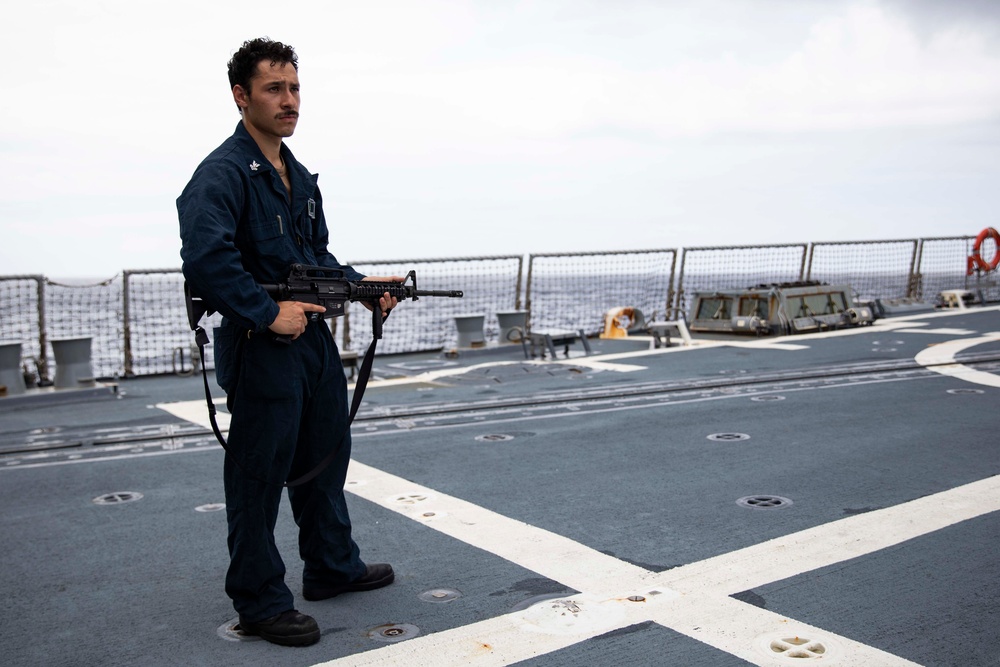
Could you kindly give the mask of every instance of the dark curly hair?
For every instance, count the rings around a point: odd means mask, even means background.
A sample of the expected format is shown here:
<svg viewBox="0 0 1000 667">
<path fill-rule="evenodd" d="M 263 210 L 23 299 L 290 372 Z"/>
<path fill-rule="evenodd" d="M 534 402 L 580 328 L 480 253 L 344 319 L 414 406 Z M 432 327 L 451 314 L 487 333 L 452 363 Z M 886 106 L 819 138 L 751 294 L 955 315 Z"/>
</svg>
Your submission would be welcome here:
<svg viewBox="0 0 1000 667">
<path fill-rule="evenodd" d="M 271 65 L 289 63 L 298 71 L 298 57 L 294 50 L 291 46 L 262 37 L 244 42 L 241 47 L 232 57 L 228 63 L 228 75 L 231 89 L 238 84 L 249 93 L 251 79 L 256 73 L 258 64 L 267 59 Z"/>
</svg>

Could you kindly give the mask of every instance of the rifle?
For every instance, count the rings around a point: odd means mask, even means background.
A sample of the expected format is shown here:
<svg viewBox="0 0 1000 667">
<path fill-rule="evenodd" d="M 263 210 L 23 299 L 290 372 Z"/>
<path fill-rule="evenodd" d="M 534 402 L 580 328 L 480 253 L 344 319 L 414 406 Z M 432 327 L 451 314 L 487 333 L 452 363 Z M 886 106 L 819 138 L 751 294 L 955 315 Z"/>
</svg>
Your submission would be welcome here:
<svg viewBox="0 0 1000 667">
<path fill-rule="evenodd" d="M 347 427 L 352 423 L 359 407 L 370 374 L 377 342 L 382 336 L 383 314 L 378 300 L 387 292 L 399 300 L 407 299 L 416 300 L 420 297 L 464 297 L 461 290 L 418 290 L 416 283 L 416 273 L 411 269 L 402 283 L 385 281 L 350 281 L 343 270 L 293 263 L 285 283 L 274 285 L 261 285 L 275 301 L 296 301 L 320 305 L 327 309 L 324 313 L 309 313 L 311 321 L 344 315 L 346 302 L 365 302 L 372 306 L 373 337 L 361 366 L 350 409 Z M 208 335 L 198 323 L 203 316 L 214 312 L 200 297 L 192 294 L 186 281 L 184 287 L 186 307 L 190 326 L 196 335 L 196 342 L 202 362 L 202 374 L 211 425 L 217 439 L 228 455 L 227 443 L 217 424 L 216 409 L 211 397 L 204 360 L 204 346 L 209 342 Z M 294 487 L 312 480 L 332 461 L 337 450 L 333 450 L 317 466 L 297 480 L 286 482 L 283 486 Z M 273 340 L 287 344 L 291 342 L 290 336 L 275 336 Z M 269 483 L 245 472 L 251 478 L 264 483 Z"/>
<path fill-rule="evenodd" d="M 421 297 L 439 297 L 462 298 L 464 293 L 459 290 L 421 290 L 417 288 L 416 272 L 411 269 L 402 283 L 385 281 L 352 281 L 347 279 L 344 270 L 300 264 L 292 264 L 286 283 L 261 285 L 275 301 L 296 301 L 315 304 L 326 308 L 325 313 L 309 313 L 310 321 L 344 315 L 346 302 L 365 302 L 373 307 L 373 339 L 382 339 L 382 318 L 378 300 L 387 292 L 399 300 L 409 299 L 417 300 Z M 185 284 L 188 318 L 193 331 L 201 317 L 212 312 L 199 297 L 192 295 Z M 288 342 L 288 338 L 276 337 L 276 340 Z"/>
<path fill-rule="evenodd" d="M 386 293 L 400 300 L 408 299 L 416 300 L 420 297 L 439 297 L 462 298 L 464 293 L 459 290 L 418 290 L 416 282 L 416 272 L 412 269 L 406 276 L 403 283 L 383 281 L 348 281 L 343 270 L 299 264 L 292 264 L 286 283 L 275 285 L 261 285 L 275 301 L 296 301 L 315 304 L 326 308 L 325 313 L 309 313 L 310 319 L 316 321 L 321 318 L 336 317 L 344 314 L 345 302 L 365 302 L 373 307 L 373 339 L 382 339 L 382 318 L 378 300 Z"/>
</svg>

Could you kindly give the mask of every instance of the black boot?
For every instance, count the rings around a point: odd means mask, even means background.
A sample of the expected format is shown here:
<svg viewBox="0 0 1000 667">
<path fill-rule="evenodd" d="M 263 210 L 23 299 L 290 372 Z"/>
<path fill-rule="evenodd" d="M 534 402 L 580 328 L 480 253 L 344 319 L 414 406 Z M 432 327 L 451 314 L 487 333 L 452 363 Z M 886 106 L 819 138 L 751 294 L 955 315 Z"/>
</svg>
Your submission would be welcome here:
<svg viewBox="0 0 1000 667">
<path fill-rule="evenodd" d="M 314 619 L 295 610 L 289 610 L 261 621 L 251 622 L 245 621 L 241 618 L 239 622 L 239 629 L 247 635 L 259 636 L 267 641 L 284 646 L 305 646 L 317 643 L 320 638 L 320 631 Z"/>
</svg>

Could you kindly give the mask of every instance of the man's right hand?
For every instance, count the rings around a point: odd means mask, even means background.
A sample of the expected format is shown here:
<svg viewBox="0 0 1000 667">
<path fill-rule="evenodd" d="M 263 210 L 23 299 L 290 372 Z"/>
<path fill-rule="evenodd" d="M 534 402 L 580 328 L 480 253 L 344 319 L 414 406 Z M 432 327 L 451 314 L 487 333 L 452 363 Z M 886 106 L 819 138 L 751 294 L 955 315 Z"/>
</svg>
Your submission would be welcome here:
<svg viewBox="0 0 1000 667">
<path fill-rule="evenodd" d="M 325 308 L 315 304 L 292 301 L 278 301 L 279 313 L 273 322 L 269 325 L 269 329 L 277 334 L 290 336 L 292 340 L 298 338 L 305 330 L 308 323 L 308 313 L 312 312 L 321 313 L 325 312 Z"/>
</svg>

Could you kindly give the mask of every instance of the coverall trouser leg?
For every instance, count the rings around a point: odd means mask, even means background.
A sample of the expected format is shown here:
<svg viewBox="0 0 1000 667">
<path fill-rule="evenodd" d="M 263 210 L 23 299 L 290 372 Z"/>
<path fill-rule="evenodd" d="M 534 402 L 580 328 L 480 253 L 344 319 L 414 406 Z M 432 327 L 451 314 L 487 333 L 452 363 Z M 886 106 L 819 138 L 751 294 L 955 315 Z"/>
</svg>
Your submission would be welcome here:
<svg viewBox="0 0 1000 667">
<path fill-rule="evenodd" d="M 305 579 L 338 583 L 358 578 L 366 571 L 351 535 L 351 526 L 343 490 L 350 454 L 346 380 L 332 336 L 324 323 L 311 324 L 303 335 L 289 344 L 276 343 L 266 335 L 252 335 L 244 341 L 234 398 L 224 474 L 229 532 L 230 563 L 225 588 L 241 618 L 255 622 L 294 608 L 293 596 L 284 581 L 285 567 L 275 542 L 274 532 L 284 482 L 304 475 L 336 447 L 335 459 L 316 479 L 288 491 L 294 518 L 299 527 L 300 554 L 305 562 Z"/>
</svg>

